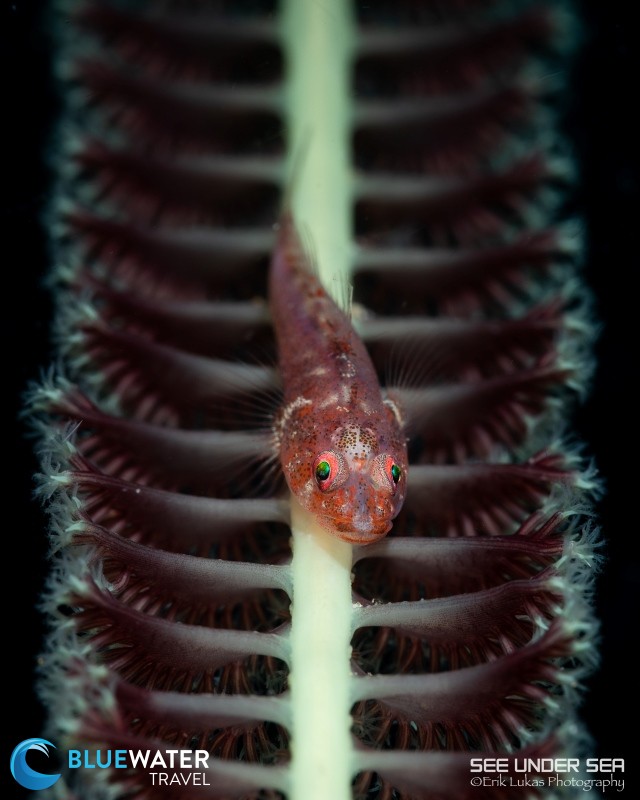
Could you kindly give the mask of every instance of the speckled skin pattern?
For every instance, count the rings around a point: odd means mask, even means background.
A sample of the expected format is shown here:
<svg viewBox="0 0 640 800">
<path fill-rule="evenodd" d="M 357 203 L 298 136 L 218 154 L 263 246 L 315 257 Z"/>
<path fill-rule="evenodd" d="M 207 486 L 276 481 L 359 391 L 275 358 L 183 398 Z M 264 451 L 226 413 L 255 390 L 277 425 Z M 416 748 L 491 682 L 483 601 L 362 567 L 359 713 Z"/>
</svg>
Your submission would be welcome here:
<svg viewBox="0 0 640 800">
<path fill-rule="evenodd" d="M 269 282 L 269 302 L 278 346 L 280 371 L 284 390 L 283 406 L 274 427 L 282 467 L 289 487 L 303 507 L 312 512 L 324 527 L 345 541 L 361 544 L 375 541 L 387 534 L 404 501 L 408 460 L 406 442 L 399 411 L 391 400 L 383 398 L 375 370 L 365 347 L 355 332 L 348 318 L 330 297 L 311 270 L 308 258 L 303 252 L 291 220 L 285 216 L 281 223 L 278 243 L 271 264 Z M 315 470 L 319 460 L 330 463 L 332 473 L 327 481 L 319 482 Z M 394 463 L 401 471 L 396 485 L 391 470 Z"/>
</svg>

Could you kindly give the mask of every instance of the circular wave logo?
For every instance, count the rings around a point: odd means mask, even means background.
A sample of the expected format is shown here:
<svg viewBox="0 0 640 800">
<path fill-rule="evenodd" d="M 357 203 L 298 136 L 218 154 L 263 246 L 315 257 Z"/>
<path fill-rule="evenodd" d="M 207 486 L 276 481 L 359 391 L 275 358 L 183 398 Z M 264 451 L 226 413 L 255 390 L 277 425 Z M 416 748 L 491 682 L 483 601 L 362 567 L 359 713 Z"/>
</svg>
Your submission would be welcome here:
<svg viewBox="0 0 640 800">
<path fill-rule="evenodd" d="M 55 745 L 47 740 L 40 738 L 32 738 L 23 741 L 14 748 L 10 761 L 11 772 L 15 780 L 22 786 L 30 790 L 39 790 L 49 788 L 60 778 L 62 774 L 43 774 L 32 769 L 26 762 L 26 753 L 31 750 L 38 750 L 49 756 L 49 746 L 55 749 Z"/>
</svg>

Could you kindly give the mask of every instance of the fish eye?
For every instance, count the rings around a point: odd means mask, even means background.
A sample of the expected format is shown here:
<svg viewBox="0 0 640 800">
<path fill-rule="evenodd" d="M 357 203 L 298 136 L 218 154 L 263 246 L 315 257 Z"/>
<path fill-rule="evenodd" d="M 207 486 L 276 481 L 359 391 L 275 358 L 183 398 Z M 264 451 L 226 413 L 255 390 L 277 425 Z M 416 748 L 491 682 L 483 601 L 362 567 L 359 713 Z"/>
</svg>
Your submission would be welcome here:
<svg viewBox="0 0 640 800">
<path fill-rule="evenodd" d="M 403 474 L 403 470 L 390 454 L 382 454 L 376 458 L 372 471 L 372 476 L 375 482 L 381 487 L 387 488 L 394 494 Z"/>
<path fill-rule="evenodd" d="M 317 484 L 321 491 L 326 492 L 333 488 L 344 479 L 345 474 L 344 465 L 344 459 L 338 454 L 331 451 L 324 451 L 317 456 L 314 463 L 313 470 L 313 474 Z"/>
</svg>

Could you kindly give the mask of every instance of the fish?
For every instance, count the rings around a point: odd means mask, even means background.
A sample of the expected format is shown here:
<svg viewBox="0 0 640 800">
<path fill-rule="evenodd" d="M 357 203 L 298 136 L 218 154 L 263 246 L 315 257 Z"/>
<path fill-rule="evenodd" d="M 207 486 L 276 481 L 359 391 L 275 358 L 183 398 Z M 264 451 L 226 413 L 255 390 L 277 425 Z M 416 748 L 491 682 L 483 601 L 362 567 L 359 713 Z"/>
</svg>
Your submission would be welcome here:
<svg viewBox="0 0 640 800">
<path fill-rule="evenodd" d="M 351 544 L 365 544 L 386 536 L 404 501 L 408 460 L 406 441 L 400 411 L 391 399 L 383 397 L 375 369 L 365 346 L 354 330 L 348 318 L 328 294 L 312 271 L 290 217 L 286 216 L 282 221 L 269 275 L 270 307 L 278 349 L 283 388 L 282 408 L 276 422 L 276 445 L 287 484 L 300 503 L 329 530 Z"/>
</svg>

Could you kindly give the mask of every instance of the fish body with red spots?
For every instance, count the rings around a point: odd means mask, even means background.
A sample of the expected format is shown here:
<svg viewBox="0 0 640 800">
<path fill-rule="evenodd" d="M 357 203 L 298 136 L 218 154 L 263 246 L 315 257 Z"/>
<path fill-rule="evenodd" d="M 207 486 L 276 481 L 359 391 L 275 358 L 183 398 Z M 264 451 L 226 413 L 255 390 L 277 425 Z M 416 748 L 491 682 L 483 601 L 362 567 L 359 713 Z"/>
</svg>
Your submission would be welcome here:
<svg viewBox="0 0 640 800">
<path fill-rule="evenodd" d="M 376 373 L 366 348 L 354 330 L 347 315 L 338 307 L 311 270 L 309 262 L 301 247 L 291 219 L 284 217 L 270 269 L 269 300 L 277 342 L 284 393 L 283 406 L 274 426 L 281 464 L 289 487 L 302 506 L 314 514 L 325 528 L 345 541 L 362 544 L 375 541 L 387 534 L 404 501 L 408 458 L 400 414 L 394 402 L 383 397 Z"/>
</svg>

